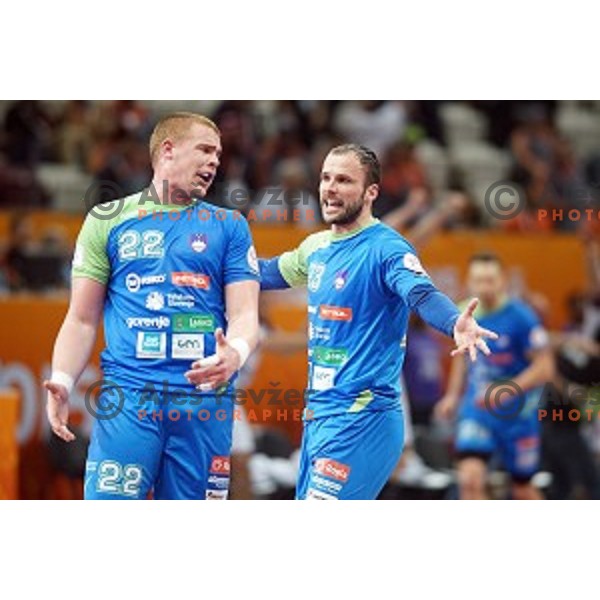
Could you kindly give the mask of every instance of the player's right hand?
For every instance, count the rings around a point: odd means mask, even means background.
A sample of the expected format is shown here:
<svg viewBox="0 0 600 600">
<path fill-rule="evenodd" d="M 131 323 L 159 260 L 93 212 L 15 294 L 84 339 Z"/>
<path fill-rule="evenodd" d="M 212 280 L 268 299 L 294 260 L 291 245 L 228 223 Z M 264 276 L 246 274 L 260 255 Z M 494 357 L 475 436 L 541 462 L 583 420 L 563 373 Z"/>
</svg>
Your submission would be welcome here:
<svg viewBox="0 0 600 600">
<path fill-rule="evenodd" d="M 47 405 L 46 407 L 48 420 L 52 430 L 57 436 L 67 442 L 71 442 L 75 440 L 75 435 L 69 430 L 67 426 L 69 414 L 69 395 L 67 389 L 64 385 L 45 380 L 43 384 L 47 391 Z"/>
<path fill-rule="evenodd" d="M 435 406 L 434 411 L 434 415 L 436 419 L 443 420 L 451 420 L 454 418 L 458 404 L 458 400 L 455 396 L 451 395 L 445 395 Z"/>
</svg>

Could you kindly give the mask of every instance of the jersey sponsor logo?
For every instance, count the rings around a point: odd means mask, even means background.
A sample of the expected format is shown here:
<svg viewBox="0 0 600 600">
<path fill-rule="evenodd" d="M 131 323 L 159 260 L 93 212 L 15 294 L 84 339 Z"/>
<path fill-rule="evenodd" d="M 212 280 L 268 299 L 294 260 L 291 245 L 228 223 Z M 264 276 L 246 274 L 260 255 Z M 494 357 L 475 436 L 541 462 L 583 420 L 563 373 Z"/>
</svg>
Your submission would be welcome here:
<svg viewBox="0 0 600 600">
<path fill-rule="evenodd" d="M 337 500 L 339 499 L 335 496 L 313 488 L 309 488 L 306 496 L 306 500 Z"/>
<path fill-rule="evenodd" d="M 312 373 L 312 389 L 316 391 L 326 391 L 334 386 L 334 380 L 336 372 L 336 369 L 331 367 L 325 367 L 314 365 Z"/>
<path fill-rule="evenodd" d="M 248 250 L 247 257 L 247 261 L 250 268 L 256 275 L 259 275 L 259 265 L 257 255 L 254 246 L 250 246 Z"/>
<path fill-rule="evenodd" d="M 351 469 L 350 466 L 340 463 L 331 459 L 322 458 L 316 460 L 314 466 L 314 471 L 322 475 L 341 482 L 345 484 L 348 480 Z"/>
<path fill-rule="evenodd" d="M 145 304 L 146 308 L 150 310 L 157 311 L 163 309 L 165 305 L 165 301 L 164 296 L 161 292 L 150 292 L 147 297 Z"/>
<path fill-rule="evenodd" d="M 309 265 L 307 284 L 309 291 L 316 292 L 320 287 L 322 278 L 326 268 L 326 266 L 324 263 L 314 262 Z"/>
<path fill-rule="evenodd" d="M 196 289 L 209 290 L 210 288 L 210 277 L 204 274 L 188 272 L 175 272 L 171 274 L 171 281 L 173 285 L 181 287 L 191 287 Z"/>
<path fill-rule="evenodd" d="M 309 340 L 317 340 L 326 342 L 330 340 L 331 336 L 331 328 L 319 326 L 309 322 L 309 330 L 308 334 Z"/>
<path fill-rule="evenodd" d="M 209 314 L 178 314 L 173 316 L 173 331 L 176 333 L 209 333 L 214 332 L 215 326 L 214 317 Z"/>
<path fill-rule="evenodd" d="M 335 274 L 334 281 L 334 286 L 336 290 L 341 291 L 345 286 L 347 281 L 348 275 L 348 270 L 340 270 Z"/>
<path fill-rule="evenodd" d="M 141 277 L 135 273 L 129 273 L 126 277 L 125 281 L 126 287 L 128 291 L 134 293 L 140 290 L 141 287 L 146 285 L 161 284 L 166 281 L 166 274 L 145 276 Z"/>
<path fill-rule="evenodd" d="M 352 321 L 353 313 L 351 308 L 343 307 L 330 306 L 326 305 L 320 305 L 319 316 L 324 320 L 341 321 L 345 321 L 347 322 Z"/>
<path fill-rule="evenodd" d="M 406 253 L 403 258 L 403 264 L 405 268 L 418 274 L 427 276 L 427 273 L 423 267 L 420 261 L 416 255 L 412 253 Z"/>
<path fill-rule="evenodd" d="M 347 350 L 343 349 L 320 347 L 322 346 L 317 346 L 312 349 L 312 357 L 314 362 L 322 364 L 322 365 L 338 367 L 343 365 L 347 361 L 348 357 Z"/>
<path fill-rule="evenodd" d="M 206 234 L 193 234 L 190 238 L 190 245 L 193 251 L 197 253 L 201 253 L 205 251 L 208 245 L 208 242 Z"/>
<path fill-rule="evenodd" d="M 212 490 L 214 489 L 206 489 L 205 500 L 226 500 L 228 496 L 228 490 L 226 489 Z"/>
<path fill-rule="evenodd" d="M 195 305 L 195 300 L 193 296 L 188 294 L 170 293 L 167 296 L 167 304 L 169 307 L 182 308 L 193 308 Z"/>
<path fill-rule="evenodd" d="M 143 331 L 138 333 L 137 337 L 136 354 L 136 358 L 150 358 L 154 359 L 159 358 L 166 358 L 166 333 L 152 332 L 147 332 Z"/>
<path fill-rule="evenodd" d="M 224 476 L 211 475 L 208 479 L 208 485 L 212 488 L 219 489 L 223 490 L 224 489 L 229 489 L 230 479 L 228 476 L 224 477 Z"/>
<path fill-rule="evenodd" d="M 177 333 L 172 335 L 172 359 L 198 359 L 204 357 L 204 334 L 185 334 Z"/>
<path fill-rule="evenodd" d="M 170 318 L 163 316 L 158 316 L 156 317 L 131 317 L 126 319 L 126 323 L 129 329 L 136 328 L 142 328 L 165 329 L 170 326 Z"/>
<path fill-rule="evenodd" d="M 230 456 L 214 456 L 211 461 L 210 472 L 211 474 L 220 475 L 230 475 Z"/>
<path fill-rule="evenodd" d="M 324 478 L 317 475 L 313 475 L 311 479 L 312 484 L 319 488 L 324 489 L 331 492 L 335 494 L 339 493 L 343 486 L 341 483 L 337 483 Z"/>
</svg>

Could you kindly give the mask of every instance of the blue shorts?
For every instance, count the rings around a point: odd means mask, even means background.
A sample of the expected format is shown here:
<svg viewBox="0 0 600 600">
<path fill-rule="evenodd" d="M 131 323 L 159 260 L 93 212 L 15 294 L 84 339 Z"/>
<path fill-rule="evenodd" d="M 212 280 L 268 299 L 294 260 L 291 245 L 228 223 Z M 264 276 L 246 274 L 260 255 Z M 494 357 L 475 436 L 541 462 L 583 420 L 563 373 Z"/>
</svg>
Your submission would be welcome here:
<svg viewBox="0 0 600 600">
<path fill-rule="evenodd" d="M 305 422 L 302 444 L 296 499 L 346 499 L 367 500 L 376 498 L 394 470 L 400 458 L 404 442 L 404 420 L 401 410 L 386 410 L 342 414 L 330 417 L 316 418 Z"/>
<path fill-rule="evenodd" d="M 154 499 L 226 499 L 228 495 L 233 416 L 233 399 L 225 396 L 199 395 L 167 402 L 157 396 L 150 400 L 139 391 L 121 388 L 123 407 L 115 414 L 98 409 L 98 415 L 94 422 L 86 465 L 84 499 L 146 499 L 152 491 Z M 99 397 L 99 406 L 114 406 L 116 395 L 114 388 L 104 388 Z"/>
<path fill-rule="evenodd" d="M 539 469 L 541 445 L 540 426 L 536 410 L 527 409 L 512 418 L 501 418 L 489 412 L 485 407 L 478 406 L 467 400 L 459 416 L 455 447 L 459 457 L 478 456 L 485 460 L 496 454 L 501 460 L 504 467 L 515 481 L 528 481 Z M 527 398 L 525 406 L 534 407 L 539 396 L 534 392 Z"/>
</svg>

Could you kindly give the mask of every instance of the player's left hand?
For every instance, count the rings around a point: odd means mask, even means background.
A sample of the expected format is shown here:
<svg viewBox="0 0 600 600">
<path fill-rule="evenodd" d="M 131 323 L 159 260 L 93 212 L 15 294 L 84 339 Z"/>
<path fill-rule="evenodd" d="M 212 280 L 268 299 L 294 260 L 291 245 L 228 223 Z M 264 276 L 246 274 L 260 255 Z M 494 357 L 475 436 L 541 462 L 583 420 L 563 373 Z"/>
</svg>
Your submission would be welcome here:
<svg viewBox="0 0 600 600">
<path fill-rule="evenodd" d="M 239 370 L 241 363 L 241 357 L 237 350 L 229 344 L 221 328 L 215 330 L 216 352 L 214 355 L 204 358 L 193 363 L 191 370 L 186 372 L 185 376 L 188 381 L 196 386 L 196 388 L 202 391 L 210 391 L 215 389 L 221 385 L 228 382 L 231 377 Z"/>
<path fill-rule="evenodd" d="M 494 332 L 486 329 L 479 326 L 473 315 L 479 303 L 479 299 L 475 298 L 469 302 L 467 307 L 457 320 L 454 329 L 454 338 L 456 347 L 451 353 L 452 356 L 469 353 L 470 359 L 474 362 L 477 357 L 477 349 L 487 356 L 491 353 L 484 339 L 485 338 L 498 339 L 498 335 Z"/>
</svg>

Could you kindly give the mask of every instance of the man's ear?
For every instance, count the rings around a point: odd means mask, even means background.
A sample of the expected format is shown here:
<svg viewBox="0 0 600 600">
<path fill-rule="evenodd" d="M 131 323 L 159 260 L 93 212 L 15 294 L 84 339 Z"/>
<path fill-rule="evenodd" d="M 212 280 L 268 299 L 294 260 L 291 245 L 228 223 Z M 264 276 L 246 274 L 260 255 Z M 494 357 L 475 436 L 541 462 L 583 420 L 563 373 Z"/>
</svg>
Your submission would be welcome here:
<svg viewBox="0 0 600 600">
<path fill-rule="evenodd" d="M 167 138 L 162 142 L 161 147 L 161 157 L 171 161 L 173 154 L 174 144 L 171 140 Z"/>
<path fill-rule="evenodd" d="M 372 184 L 367 187 L 365 194 L 366 200 L 367 198 L 370 202 L 374 202 L 377 198 L 379 194 L 380 189 L 378 184 Z"/>
</svg>

